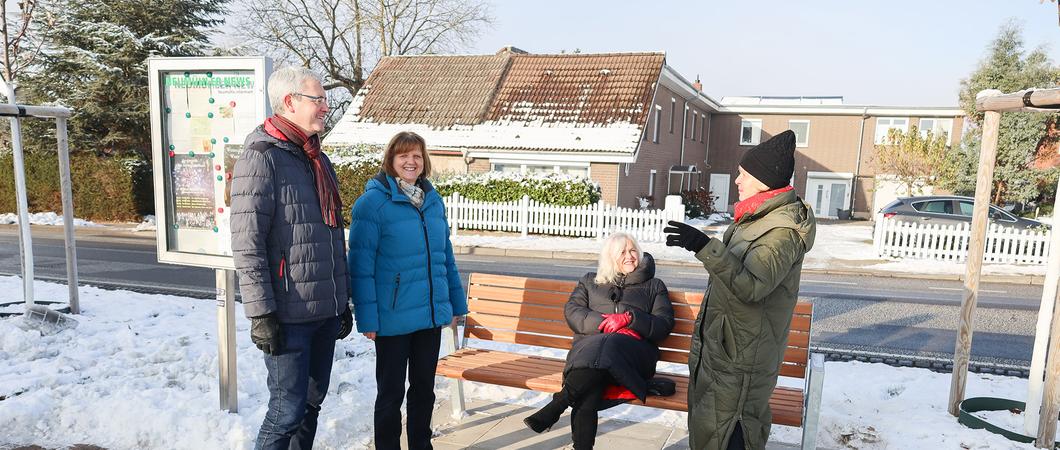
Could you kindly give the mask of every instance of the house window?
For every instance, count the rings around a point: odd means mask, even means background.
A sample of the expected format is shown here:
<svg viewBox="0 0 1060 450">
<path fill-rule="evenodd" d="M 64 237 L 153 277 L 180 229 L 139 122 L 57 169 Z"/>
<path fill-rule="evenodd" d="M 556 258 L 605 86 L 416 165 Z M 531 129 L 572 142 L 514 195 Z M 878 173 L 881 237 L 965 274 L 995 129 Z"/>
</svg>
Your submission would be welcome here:
<svg viewBox="0 0 1060 450">
<path fill-rule="evenodd" d="M 875 134 L 875 144 L 883 144 L 887 142 L 889 133 L 892 129 L 898 130 L 903 133 L 907 132 L 908 128 L 908 118 L 892 118 L 882 117 L 877 119 Z"/>
<path fill-rule="evenodd" d="M 690 126 L 690 137 L 693 141 L 694 140 L 696 135 L 696 125 L 698 121 L 698 113 L 697 113 L 693 111 L 693 113 Z"/>
<path fill-rule="evenodd" d="M 659 130 L 661 126 L 661 106 L 656 105 L 654 121 L 653 128 L 652 143 L 659 143 Z"/>
<path fill-rule="evenodd" d="M 669 120 L 669 133 L 673 134 L 674 128 L 674 122 L 675 110 L 676 100 L 672 98 L 671 100 Z"/>
<path fill-rule="evenodd" d="M 537 162 L 525 163 L 520 161 L 508 160 L 504 160 L 497 162 L 491 162 L 491 170 L 495 172 L 526 173 L 560 173 L 570 175 L 589 177 L 589 168 L 588 164 L 567 163 Z"/>
<path fill-rule="evenodd" d="M 700 132 L 700 142 L 703 142 L 705 138 L 704 137 L 706 130 L 707 119 L 707 115 L 705 114 L 704 114 L 701 119 Z"/>
<path fill-rule="evenodd" d="M 809 134 L 810 122 L 807 120 L 789 120 L 789 128 L 796 134 L 796 147 L 807 147 Z"/>
<path fill-rule="evenodd" d="M 926 137 L 927 133 L 930 132 L 935 136 L 943 136 L 948 145 L 950 141 L 949 136 L 953 126 L 953 119 L 931 118 L 920 119 L 919 128 L 922 137 Z"/>
<path fill-rule="evenodd" d="M 762 121 L 759 119 L 744 119 L 741 123 L 740 145 L 758 145 L 760 141 Z"/>
<path fill-rule="evenodd" d="M 651 169 L 649 177 L 647 195 L 650 197 L 654 197 L 655 185 L 657 172 L 655 169 Z"/>
</svg>

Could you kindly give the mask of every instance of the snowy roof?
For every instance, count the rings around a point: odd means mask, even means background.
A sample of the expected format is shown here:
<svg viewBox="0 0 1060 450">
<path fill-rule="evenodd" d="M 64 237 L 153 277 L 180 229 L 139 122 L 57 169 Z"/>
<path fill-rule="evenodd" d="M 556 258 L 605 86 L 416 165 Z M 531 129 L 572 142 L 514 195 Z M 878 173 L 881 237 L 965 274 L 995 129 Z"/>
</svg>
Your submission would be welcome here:
<svg viewBox="0 0 1060 450">
<path fill-rule="evenodd" d="M 384 144 L 398 131 L 413 131 L 423 135 L 431 149 L 467 149 L 499 151 L 602 152 L 617 154 L 630 154 L 636 151 L 665 58 L 663 53 L 564 54 L 552 55 L 525 54 L 503 50 L 494 55 L 440 56 L 408 56 L 384 58 L 355 97 L 343 117 L 325 139 L 325 144 Z"/>
</svg>

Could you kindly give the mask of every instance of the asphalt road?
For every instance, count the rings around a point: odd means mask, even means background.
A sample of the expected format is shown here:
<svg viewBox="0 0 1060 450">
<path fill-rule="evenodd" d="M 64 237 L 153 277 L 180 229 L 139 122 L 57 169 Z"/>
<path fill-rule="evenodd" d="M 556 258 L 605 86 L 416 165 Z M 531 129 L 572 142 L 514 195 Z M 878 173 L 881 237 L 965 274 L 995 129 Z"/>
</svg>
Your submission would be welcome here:
<svg viewBox="0 0 1060 450">
<path fill-rule="evenodd" d="M 815 304 L 812 342 L 815 347 L 857 352 L 915 356 L 942 360 L 952 357 L 962 286 L 958 281 L 804 273 L 800 295 Z M 77 246 L 80 284 L 204 298 L 213 296 L 214 274 L 210 269 L 158 264 L 152 232 L 139 237 L 114 237 L 79 231 Z M 1042 286 L 1015 284 L 982 284 L 973 342 L 973 361 L 1027 366 L 1030 359 L 1034 328 Z M 480 272 L 574 280 L 595 267 L 592 261 L 469 255 L 458 255 L 458 264 L 465 283 L 470 272 Z M 34 227 L 35 272 L 38 279 L 65 281 L 65 255 L 60 227 Z M 656 274 L 674 290 L 700 290 L 706 286 L 707 275 L 701 267 L 659 264 Z M 19 271 L 17 235 L 14 227 L 0 227 L 0 275 L 17 275 Z M 0 302 L 18 299 L 5 299 L 0 293 Z"/>
</svg>

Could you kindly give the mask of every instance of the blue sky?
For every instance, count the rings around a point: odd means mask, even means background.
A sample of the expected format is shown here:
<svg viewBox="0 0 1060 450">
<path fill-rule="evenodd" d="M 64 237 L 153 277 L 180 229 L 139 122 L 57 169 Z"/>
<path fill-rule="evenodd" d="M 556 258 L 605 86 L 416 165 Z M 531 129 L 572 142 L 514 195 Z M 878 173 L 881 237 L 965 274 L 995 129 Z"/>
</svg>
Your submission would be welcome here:
<svg viewBox="0 0 1060 450">
<path fill-rule="evenodd" d="M 1045 44 L 1054 63 L 1060 60 L 1060 32 L 1056 4 L 1037 0 L 965 0 L 873 1 L 843 0 L 665 1 L 499 0 L 493 2 L 494 25 L 479 36 L 470 53 L 492 53 L 509 44 L 537 54 L 579 49 L 584 52 L 666 51 L 668 64 L 690 80 L 699 74 L 706 93 L 717 100 L 726 95 L 843 95 L 847 104 L 914 106 L 956 106 L 960 80 L 974 69 L 1002 24 L 1013 19 L 1023 25 L 1026 49 Z"/>
</svg>

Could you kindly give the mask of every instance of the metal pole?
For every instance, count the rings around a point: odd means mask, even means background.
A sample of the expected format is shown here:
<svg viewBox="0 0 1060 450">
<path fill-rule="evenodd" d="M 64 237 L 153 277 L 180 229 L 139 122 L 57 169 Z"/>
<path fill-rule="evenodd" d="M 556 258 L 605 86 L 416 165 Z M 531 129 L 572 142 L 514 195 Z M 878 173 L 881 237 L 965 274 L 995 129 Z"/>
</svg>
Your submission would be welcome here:
<svg viewBox="0 0 1060 450">
<path fill-rule="evenodd" d="M 1049 340 L 1049 346 L 1047 360 L 1046 377 L 1038 426 L 1036 437 L 1035 446 L 1039 448 L 1053 448 L 1057 429 L 1057 420 L 1055 419 L 1060 411 L 1060 389 L 1057 385 L 1060 377 L 1060 320 L 1057 316 L 1060 312 L 1054 307 L 1053 311 L 1051 335 L 1036 336 L 1036 341 L 1043 338 Z M 1053 298 L 1054 303 L 1059 299 Z"/>
<path fill-rule="evenodd" d="M 75 314 L 80 314 L 79 302 L 76 251 L 74 228 L 74 219 L 72 195 L 72 181 L 67 132 L 67 119 L 59 116 L 56 120 L 56 132 L 58 148 L 58 157 L 60 168 L 61 194 L 63 211 L 67 274 L 68 284 L 70 313 Z"/>
<path fill-rule="evenodd" d="M 16 192 L 17 210 L 19 224 L 20 252 L 22 257 L 21 262 L 22 269 L 23 293 L 27 309 L 34 305 L 34 292 L 33 287 L 34 273 L 32 243 L 28 212 L 28 204 L 24 162 L 21 138 L 20 121 L 19 117 L 11 117 L 10 120 Z M 5 83 L 8 104 L 15 105 L 15 87 L 13 83 Z"/>
<path fill-rule="evenodd" d="M 955 417 L 959 415 L 959 404 L 964 398 L 967 373 L 974 325 L 973 325 L 984 253 L 989 202 L 996 159 L 1000 119 L 1000 112 L 988 111 L 985 115 L 973 211 L 972 224 L 964 282 L 964 289 L 956 341 L 949 399 L 949 413 Z"/>
<path fill-rule="evenodd" d="M 217 289 L 216 295 L 218 310 L 217 315 L 218 323 L 219 367 L 219 385 L 220 409 L 236 414 L 238 410 L 235 334 L 235 292 L 236 280 L 234 271 L 225 269 L 215 269 Z"/>
</svg>

